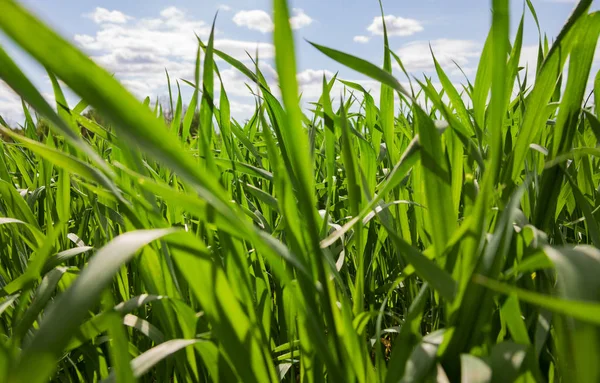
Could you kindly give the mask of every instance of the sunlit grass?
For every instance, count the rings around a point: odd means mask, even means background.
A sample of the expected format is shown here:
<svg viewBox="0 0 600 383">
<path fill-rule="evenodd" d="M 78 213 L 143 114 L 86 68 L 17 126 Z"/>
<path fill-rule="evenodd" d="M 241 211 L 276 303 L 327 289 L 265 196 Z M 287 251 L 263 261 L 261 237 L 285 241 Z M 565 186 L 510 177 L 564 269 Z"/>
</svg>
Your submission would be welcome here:
<svg viewBox="0 0 600 383">
<path fill-rule="evenodd" d="M 539 65 L 528 73 L 519 64 L 523 31 L 523 19 L 513 41 L 509 39 L 509 1 L 493 0 L 491 27 L 473 83 L 457 89 L 435 60 L 441 91 L 427 78 L 412 78 L 409 89 L 391 74 L 393 62 L 404 68 L 384 37 L 384 62 L 382 66 L 313 42 L 315 48 L 338 63 L 382 83 L 379 100 L 374 98 L 359 85 L 339 78 L 323 78 L 322 96 L 305 111 L 299 105 L 294 48 L 287 1 L 274 0 L 276 65 L 282 97 L 276 98 L 257 65 L 249 67 L 213 47 L 213 38 L 199 43 L 191 107 L 184 113 L 180 93 L 172 94 L 173 118 L 167 125 L 160 106 L 138 101 L 118 81 L 12 0 L 1 1 L 0 28 L 49 71 L 58 105 L 50 106 L 6 53 L 0 48 L 0 77 L 41 117 L 35 122 L 26 107 L 23 129 L 12 131 L 0 119 L 0 382 L 80 381 L 182 381 L 393 382 L 448 381 L 483 382 L 536 381 L 591 382 L 600 381 L 600 227 L 600 81 L 594 82 L 595 105 L 586 104 L 588 80 L 600 29 L 600 13 L 589 13 L 590 1 L 581 0 L 551 47 L 540 42 Z M 248 84 L 258 90 L 254 115 L 242 125 L 231 117 L 228 98 L 220 77 L 217 56 L 246 76 Z M 76 106 L 68 106 L 58 78 L 82 98 Z M 338 82 L 356 97 L 335 98 L 330 89 Z M 102 119 L 84 113 L 90 105 Z"/>
</svg>

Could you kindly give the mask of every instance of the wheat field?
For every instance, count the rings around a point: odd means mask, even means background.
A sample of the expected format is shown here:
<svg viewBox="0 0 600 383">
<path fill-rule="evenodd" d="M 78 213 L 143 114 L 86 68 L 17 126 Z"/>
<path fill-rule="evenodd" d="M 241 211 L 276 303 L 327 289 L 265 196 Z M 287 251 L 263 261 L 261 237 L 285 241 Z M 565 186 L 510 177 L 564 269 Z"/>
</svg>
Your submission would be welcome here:
<svg viewBox="0 0 600 383">
<path fill-rule="evenodd" d="M 373 63 L 312 41 L 313 48 L 340 64 L 382 84 L 378 100 L 358 84 L 336 77 L 323 79 L 321 97 L 302 108 L 296 74 L 296 58 L 287 0 L 273 0 L 275 61 L 278 77 L 277 93 L 266 81 L 257 62 L 249 66 L 214 48 L 214 37 L 199 42 L 191 101 L 173 92 L 169 120 L 160 104 L 136 99 L 115 78 L 13 0 L 0 0 L 0 29 L 49 72 L 57 104 L 51 106 L 0 46 L 0 78 L 23 99 L 25 120 L 19 129 L 10 129 L 0 117 L 0 382 L 232 382 L 599 382 L 600 373 L 600 76 L 590 73 L 600 29 L 600 13 L 590 12 L 591 0 L 580 0 L 553 43 L 540 38 L 537 68 L 519 67 L 523 35 L 523 18 L 512 41 L 509 32 L 509 0 L 492 0 L 490 29 L 473 83 L 453 84 L 436 61 L 437 87 L 430 78 L 392 75 L 392 65 L 404 66 L 384 36 L 384 63 Z M 224 62 L 238 70 L 256 92 L 254 115 L 243 123 L 233 118 L 218 66 Z M 65 85 L 81 98 L 70 108 L 63 92 Z M 345 87 L 342 97 L 330 91 L 336 83 Z M 523 10 L 538 19 L 529 0 Z"/>
</svg>

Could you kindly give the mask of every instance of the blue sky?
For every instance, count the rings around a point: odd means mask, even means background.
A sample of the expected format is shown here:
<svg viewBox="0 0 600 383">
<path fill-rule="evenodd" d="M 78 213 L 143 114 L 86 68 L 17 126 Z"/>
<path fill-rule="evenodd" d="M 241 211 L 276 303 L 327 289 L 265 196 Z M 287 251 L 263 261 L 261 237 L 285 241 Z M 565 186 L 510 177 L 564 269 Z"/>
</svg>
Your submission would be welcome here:
<svg viewBox="0 0 600 383">
<path fill-rule="evenodd" d="M 275 82 L 271 28 L 271 1 L 228 0 L 124 1 L 104 0 L 21 0 L 23 4 L 81 48 L 97 62 L 112 72 L 137 96 L 165 97 L 167 93 L 164 69 L 168 70 L 173 78 L 192 79 L 195 50 L 194 31 L 206 40 L 214 14 L 218 10 L 216 46 L 242 60 L 247 59 L 245 51 L 253 53 L 259 48 L 263 69 L 268 79 Z M 473 76 L 491 20 L 490 0 L 427 0 L 413 1 L 383 0 L 391 46 L 399 55 L 410 73 L 418 77 L 432 74 L 429 43 L 454 82 L 465 80 L 452 62 L 458 62 L 469 78 Z M 322 73 L 329 75 L 339 71 L 341 78 L 358 81 L 377 92 L 376 84 L 328 59 L 309 45 L 305 39 L 354 54 L 379 64 L 382 56 L 382 37 L 377 0 L 291 0 L 292 24 L 295 28 L 299 79 L 305 100 L 310 101 L 318 97 Z M 575 4 L 569 0 L 533 0 L 544 32 L 551 38 L 556 36 Z M 246 79 L 223 62 L 219 63 L 227 91 L 232 101 L 232 112 L 242 120 L 252 109 L 253 99 L 244 85 Z M 11 44 L 4 36 L 0 35 L 0 43 L 23 67 L 44 94 L 52 100 L 50 84 L 44 71 Z M 527 12 L 522 63 L 535 65 L 537 32 L 531 17 Z M 0 114 L 20 123 L 19 100 L 0 83 Z M 511 0 L 512 33 L 515 33 L 525 0 Z M 182 85 L 184 96 L 190 95 L 186 85 Z M 71 95 L 71 102 L 76 102 L 76 97 Z"/>
</svg>

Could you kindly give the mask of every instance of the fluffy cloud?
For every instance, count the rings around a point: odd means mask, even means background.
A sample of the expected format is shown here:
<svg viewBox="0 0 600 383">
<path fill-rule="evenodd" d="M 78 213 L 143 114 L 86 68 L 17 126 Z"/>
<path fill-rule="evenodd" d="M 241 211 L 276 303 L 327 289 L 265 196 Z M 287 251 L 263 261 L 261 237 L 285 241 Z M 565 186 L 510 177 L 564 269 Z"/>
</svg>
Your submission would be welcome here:
<svg viewBox="0 0 600 383">
<path fill-rule="evenodd" d="M 166 82 L 165 69 L 167 69 L 173 82 L 177 78 L 193 79 L 198 42 L 194 34 L 195 33 L 206 42 L 210 33 L 210 26 L 202 20 L 194 19 L 177 7 L 169 7 L 162 10 L 158 17 L 138 19 L 126 24 L 101 23 L 97 32 L 93 35 L 75 35 L 74 40 L 98 63 L 117 76 L 126 87 L 139 97 L 162 95 L 166 90 Z M 223 51 L 240 60 L 249 61 L 247 52 L 254 56 L 257 50 L 261 60 L 272 58 L 274 54 L 274 47 L 269 43 L 243 41 L 219 38 L 220 32 L 216 30 L 215 48 Z"/>
<path fill-rule="evenodd" d="M 271 43 L 243 41 L 226 39 L 217 39 L 214 44 L 216 49 L 220 50 L 240 60 L 244 61 L 249 59 L 246 53 L 247 52 L 254 57 L 258 49 L 259 59 L 269 59 L 273 58 L 275 53 L 274 47 Z"/>
<path fill-rule="evenodd" d="M 329 81 L 333 76 L 335 74 L 327 70 L 306 69 L 304 71 L 297 73 L 297 79 L 300 93 L 302 94 L 302 99 L 307 102 L 316 102 L 321 95 L 323 87 L 322 83 L 324 74 Z"/>
<path fill-rule="evenodd" d="M 534 76 L 536 71 L 538 51 L 538 45 L 524 45 L 521 50 L 519 66 L 527 68 L 529 77 Z"/>
<path fill-rule="evenodd" d="M 210 32 L 210 28 L 204 21 L 188 19 L 183 12 L 173 7 L 163 9 L 158 18 L 141 19 L 130 25 L 122 25 L 106 24 L 100 25 L 100 29 L 95 36 L 85 35 L 75 35 L 74 40 L 89 52 L 125 50 L 129 51 L 130 55 L 134 53 L 167 56 L 186 56 L 197 49 L 197 42 L 193 32 L 206 39 Z"/>
<path fill-rule="evenodd" d="M 387 15 L 384 17 L 387 30 L 388 36 L 409 36 L 414 34 L 423 30 L 421 23 L 417 20 L 413 19 L 400 17 L 392 15 Z M 374 17 L 372 24 L 366 29 L 374 35 L 383 35 L 383 23 L 381 17 Z"/>
<path fill-rule="evenodd" d="M 370 38 L 368 36 L 360 35 L 356 35 L 358 36 L 354 36 L 353 41 L 356 42 L 364 44 L 369 42 Z"/>
<path fill-rule="evenodd" d="M 232 10 L 232 9 L 229 5 L 223 4 L 219 4 L 217 8 L 222 11 L 227 12 Z"/>
<path fill-rule="evenodd" d="M 322 91 L 322 79 L 324 74 L 329 79 L 333 78 L 333 73 L 327 70 L 307 69 L 297 73 L 297 79 L 299 87 L 299 91 L 303 94 L 303 98 L 308 101 L 315 101 L 320 95 Z M 252 92 L 244 85 L 248 85 L 253 90 L 257 87 L 247 77 L 234 68 L 229 68 L 221 71 L 221 77 L 227 92 L 229 96 L 246 97 L 253 97 Z M 270 87 L 272 92 L 277 98 L 280 94 L 277 82 L 278 78 L 276 71 L 271 65 L 265 62 L 260 62 L 259 67 L 266 80 Z"/>
<path fill-rule="evenodd" d="M 327 70 L 321 70 L 307 69 L 297 74 L 297 78 L 299 86 L 301 87 L 305 85 L 316 84 L 322 85 L 323 74 L 329 79 L 333 78 L 333 73 Z"/>
<path fill-rule="evenodd" d="M 430 49 L 430 45 L 437 60 L 442 67 L 453 69 L 456 63 L 464 69 L 470 70 L 472 66 L 476 65 L 476 61 L 481 53 L 482 45 L 476 41 L 468 40 L 438 39 L 430 42 L 424 41 L 416 41 L 406 44 L 397 51 L 397 53 L 408 71 L 429 71 L 434 70 L 434 65 Z"/>
<path fill-rule="evenodd" d="M 0 80 L 0 116 L 2 116 L 11 127 L 17 124 L 22 124 L 24 119 L 21 101 L 20 97 L 11 90 L 4 82 Z"/>
<path fill-rule="evenodd" d="M 335 74 L 331 71 L 319 69 L 306 69 L 296 74 L 300 93 L 304 102 L 316 102 L 321 95 L 322 91 L 322 80 L 324 74 L 328 81 L 332 79 Z M 233 68 L 229 68 L 221 71 L 221 77 L 227 92 L 228 96 L 247 98 L 253 97 L 252 92 L 247 88 L 249 87 L 254 91 L 256 87 L 249 79 L 237 70 Z M 275 69 L 269 63 L 261 62 L 259 66 L 275 97 L 280 97 L 280 91 L 277 83 L 278 79 Z M 375 81 L 367 80 L 351 80 L 364 85 L 363 86 L 368 90 L 379 92 L 380 84 Z M 340 82 L 336 82 L 331 90 L 331 94 L 334 98 L 339 96 L 343 90 L 343 86 Z"/>
<path fill-rule="evenodd" d="M 309 25 L 312 24 L 313 20 L 311 17 L 306 14 L 303 10 L 298 8 L 294 8 L 293 11 L 293 15 L 290 19 L 290 24 L 293 30 L 294 29 L 299 29 Z"/>
<path fill-rule="evenodd" d="M 274 25 L 271 16 L 266 12 L 262 10 L 244 10 L 236 13 L 232 19 L 235 24 L 252 30 L 256 30 L 262 33 L 268 33 L 273 31 Z M 301 9 L 295 7 L 293 10 L 293 15 L 290 19 L 290 22 L 292 29 L 299 29 L 310 25 L 314 20 Z"/>
<path fill-rule="evenodd" d="M 181 20 L 185 18 L 185 13 L 181 10 L 173 6 L 166 8 L 161 11 L 160 14 L 163 18 L 170 20 Z"/>
<path fill-rule="evenodd" d="M 229 68 L 221 71 L 221 77 L 228 95 L 230 99 L 232 116 L 239 121 L 243 121 L 251 117 L 255 110 L 254 95 L 256 91 L 256 85 L 244 75 L 234 68 Z M 304 108 L 311 107 L 307 102 L 316 101 L 321 94 L 322 88 L 322 77 L 324 73 L 329 80 L 333 75 L 330 71 L 308 69 L 296 74 L 299 86 L 299 90 L 302 96 Z M 274 96 L 279 98 L 281 96 L 277 81 L 277 74 L 273 66 L 263 61 L 259 63 L 260 69 L 271 89 Z M 338 90 L 339 86 L 335 86 L 334 91 Z"/>
<path fill-rule="evenodd" d="M 243 121 L 249 119 L 255 111 L 255 103 L 249 103 L 234 101 L 230 101 L 230 111 L 233 118 L 239 121 Z"/>
<path fill-rule="evenodd" d="M 240 11 L 235 14 L 233 18 L 233 22 L 238 26 L 242 26 L 252 30 L 257 30 L 264 33 L 272 32 L 274 27 L 273 22 L 270 15 L 266 12 L 262 10 L 251 10 L 247 11 Z"/>
<path fill-rule="evenodd" d="M 297 74 L 300 93 L 302 94 L 302 106 L 306 109 L 311 109 L 314 107 L 310 103 L 318 101 L 322 94 L 322 89 L 323 74 L 329 82 L 334 76 L 333 72 L 326 70 L 307 69 Z M 339 81 L 336 81 L 331 88 L 330 93 L 334 106 L 339 104 L 341 98 L 346 100 L 350 98 L 352 92 L 358 100 L 362 100 L 363 96 L 362 93 L 348 88 Z M 381 85 L 378 81 L 362 78 L 342 78 L 344 79 L 359 84 L 378 101 Z"/>
<path fill-rule="evenodd" d="M 94 11 L 90 13 L 84 14 L 84 17 L 90 18 L 92 20 L 97 24 L 109 23 L 118 24 L 125 24 L 131 17 L 119 11 L 114 10 L 110 11 L 106 9 L 101 7 L 97 7 Z"/>
<path fill-rule="evenodd" d="M 255 89 L 256 85 L 242 73 L 233 67 L 221 71 L 221 77 L 228 96 L 248 97 L 252 97 L 252 94 L 246 85 L 248 85 L 251 89 Z M 259 69 L 274 92 L 276 92 L 277 88 L 276 86 L 277 76 L 275 69 L 269 64 L 263 61 L 259 61 Z M 254 71 L 254 67 L 250 68 Z"/>
</svg>

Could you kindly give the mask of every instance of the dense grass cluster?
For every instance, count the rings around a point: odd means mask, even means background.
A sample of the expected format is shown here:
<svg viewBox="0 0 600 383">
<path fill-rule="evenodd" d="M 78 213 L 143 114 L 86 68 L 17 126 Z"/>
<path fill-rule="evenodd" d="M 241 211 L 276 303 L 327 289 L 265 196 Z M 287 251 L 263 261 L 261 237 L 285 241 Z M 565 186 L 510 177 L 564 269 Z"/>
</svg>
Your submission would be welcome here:
<svg viewBox="0 0 600 383">
<path fill-rule="evenodd" d="M 337 78 L 323 78 L 323 95 L 304 111 L 299 105 L 293 39 L 286 0 L 274 0 L 276 64 L 281 96 L 276 98 L 256 64 L 250 67 L 213 48 L 213 38 L 199 44 L 191 107 L 184 113 L 180 94 L 174 101 L 172 123 L 165 124 L 161 108 L 135 99 L 118 81 L 12 0 L 0 1 L 0 28 L 49 71 L 58 105 L 52 108 L 5 52 L 0 48 L 0 76 L 40 117 L 36 123 L 26 107 L 22 130 L 10 131 L 2 120 L 0 154 L 0 382 L 152 381 L 335 382 L 461 381 L 466 382 L 599 382 L 600 374 L 600 79 L 596 77 L 593 106 L 586 91 L 600 26 L 600 13 L 589 13 L 591 0 L 581 0 L 552 45 L 540 38 L 538 68 L 519 68 L 524 21 L 511 42 L 509 38 L 509 0 L 492 0 L 492 25 L 474 81 L 457 90 L 436 62 L 441 91 L 428 78 L 414 79 L 407 88 L 391 75 L 393 62 L 403 65 L 385 41 L 383 67 L 329 48 L 312 44 L 330 58 L 381 83 L 379 101 L 357 84 Z M 256 111 L 244 125 L 231 118 L 227 94 L 220 80 L 217 57 L 239 70 L 256 90 Z M 59 79 L 82 98 L 76 106 L 68 107 Z M 347 99 L 333 99 L 330 90 L 337 81 L 346 86 Z M 90 105 L 109 123 L 85 114 Z M 191 129 L 195 112 L 199 126 Z M 538 20 L 529 1 L 527 10 Z M 49 129 L 35 129 L 42 121 Z"/>
</svg>

